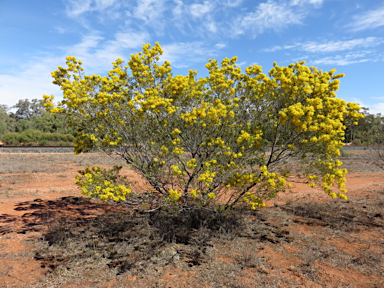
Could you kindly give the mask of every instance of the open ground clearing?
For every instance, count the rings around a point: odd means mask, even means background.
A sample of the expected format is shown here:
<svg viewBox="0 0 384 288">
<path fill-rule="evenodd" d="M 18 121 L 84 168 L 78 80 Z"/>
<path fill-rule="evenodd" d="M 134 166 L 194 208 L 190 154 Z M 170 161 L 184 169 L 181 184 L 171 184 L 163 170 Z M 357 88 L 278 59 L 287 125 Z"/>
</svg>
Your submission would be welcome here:
<svg viewBox="0 0 384 288">
<path fill-rule="evenodd" d="M 350 152 L 348 156 L 341 159 L 349 171 L 347 184 L 349 201 L 331 199 L 318 189 L 311 189 L 298 179 L 292 179 L 293 189 L 268 202 L 267 208 L 256 211 L 237 211 L 230 215 L 222 216 L 204 211 L 200 213 L 189 211 L 176 218 L 159 213 L 141 213 L 136 210 L 106 204 L 83 197 L 73 183 L 76 171 L 88 165 L 107 166 L 121 163 L 117 160 L 95 154 L 84 155 L 58 154 L 0 154 L 0 287 L 350 287 L 384 287 L 384 172 L 380 170 L 362 152 Z M 134 189 L 146 189 L 139 177 L 128 168 L 124 168 L 124 173 L 134 180 Z"/>
</svg>

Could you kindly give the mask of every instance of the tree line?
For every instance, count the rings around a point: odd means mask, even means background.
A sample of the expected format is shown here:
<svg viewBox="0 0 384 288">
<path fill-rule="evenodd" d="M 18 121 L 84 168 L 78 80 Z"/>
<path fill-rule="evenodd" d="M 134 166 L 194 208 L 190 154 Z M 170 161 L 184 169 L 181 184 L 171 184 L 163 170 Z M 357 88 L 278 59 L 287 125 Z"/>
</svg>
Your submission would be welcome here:
<svg viewBox="0 0 384 288">
<path fill-rule="evenodd" d="M 362 145 L 366 146 L 380 144 L 382 143 L 384 132 L 384 117 L 380 113 L 376 114 L 370 114 L 368 108 L 361 107 L 360 112 L 364 114 L 364 118 L 358 119 L 358 125 L 354 125 L 350 120 L 345 123 L 346 128 L 345 139 L 345 143 L 350 143 L 357 146 Z"/>
<path fill-rule="evenodd" d="M 51 145 L 68 146 L 73 144 L 76 129 L 67 125 L 68 121 L 66 115 L 62 114 L 52 114 L 46 111 L 43 105 L 43 100 L 37 99 L 30 100 L 26 99 L 24 100 L 20 100 L 13 106 L 8 106 L 0 103 L 0 141 L 5 145 L 24 145 L 29 146 L 33 145 L 46 146 Z"/>
</svg>

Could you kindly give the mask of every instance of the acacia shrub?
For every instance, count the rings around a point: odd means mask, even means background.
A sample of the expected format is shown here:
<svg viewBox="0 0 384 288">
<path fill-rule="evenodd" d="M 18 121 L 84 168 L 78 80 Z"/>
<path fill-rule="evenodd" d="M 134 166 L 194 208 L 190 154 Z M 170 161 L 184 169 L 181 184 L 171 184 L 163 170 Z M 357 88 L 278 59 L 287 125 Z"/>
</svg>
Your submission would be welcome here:
<svg viewBox="0 0 384 288">
<path fill-rule="evenodd" d="M 304 61 L 280 68 L 275 62 L 267 77 L 260 66 L 254 65 L 246 68 L 244 73 L 236 64 L 237 58 L 224 59 L 219 66 L 218 61 L 210 59 L 206 65 L 210 76 L 197 79 L 197 71 L 192 70 L 185 76 L 173 76 L 170 62 L 158 63 L 163 51 L 157 42 L 152 48 L 149 44 L 143 46 L 143 51 L 132 56 L 126 65 L 120 58 L 116 60 L 107 76 L 94 75 L 90 76 L 84 75 L 82 63 L 74 57 L 67 57 L 67 68 L 60 67 L 51 74 L 63 91 L 63 100 L 57 104 L 53 103 L 54 96 L 44 95 L 45 108 L 52 113 L 65 113 L 68 117 L 69 124 L 79 128 L 75 140 L 75 154 L 96 150 L 120 156 L 150 184 L 165 204 L 205 207 L 220 204 L 227 208 L 241 202 L 248 204 L 253 209 L 265 206 L 264 202 L 289 187 L 286 180 L 289 175 L 286 164 L 291 157 L 299 159 L 301 172 L 308 180 L 311 187 L 318 183 L 332 197 L 346 198 L 344 190 L 346 170 L 339 168 L 342 164 L 337 158 L 343 145 L 345 126 L 343 122 L 361 118 L 358 105 L 337 98 L 335 92 L 342 74 L 335 75 L 335 70 L 324 72 L 314 67 L 306 67 Z M 85 195 L 95 195 L 95 189 L 98 189 L 97 197 L 105 200 L 118 198 L 124 201 L 113 189 L 106 190 L 88 185 L 84 181 L 80 184 Z M 85 173 L 84 177 L 92 178 L 95 173 Z"/>
</svg>

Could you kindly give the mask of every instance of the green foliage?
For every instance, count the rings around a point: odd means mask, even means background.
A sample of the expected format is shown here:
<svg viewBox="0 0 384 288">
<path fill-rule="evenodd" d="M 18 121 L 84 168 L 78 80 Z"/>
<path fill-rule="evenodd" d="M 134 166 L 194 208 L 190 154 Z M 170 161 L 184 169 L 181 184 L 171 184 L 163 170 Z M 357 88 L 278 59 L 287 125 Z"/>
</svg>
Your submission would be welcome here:
<svg viewBox="0 0 384 288">
<path fill-rule="evenodd" d="M 369 109 L 363 107 L 361 110 L 364 117 L 358 120 L 357 123 L 359 125 L 354 125 L 354 120 L 347 119 L 346 124 L 346 130 L 345 141 L 348 143 L 352 142 L 355 145 L 361 145 L 365 143 L 364 145 L 375 145 L 377 136 L 377 131 L 383 126 L 384 122 L 384 117 L 381 116 L 381 114 L 374 115 L 369 113 Z"/>
<path fill-rule="evenodd" d="M 43 107 L 42 100 L 34 99 L 30 101 L 27 99 L 21 100 L 11 108 L 17 108 L 16 112 L 6 113 L 10 109 L 5 105 L 0 105 L 0 140 L 2 139 L 3 135 L 15 132 L 19 134 L 12 135 L 8 135 L 5 139 L 13 145 L 17 145 L 20 143 L 32 143 L 37 139 L 32 140 L 26 136 L 29 132 L 24 132 L 28 130 L 37 130 L 45 134 L 39 138 L 42 143 L 55 142 L 61 141 L 61 144 L 66 146 L 71 144 L 74 140 L 74 136 L 76 133 L 76 128 L 68 126 L 68 120 L 66 114 L 52 114 L 44 110 Z M 66 133 L 66 137 L 62 135 Z"/>
<path fill-rule="evenodd" d="M 15 146 L 20 144 L 21 143 L 20 138 L 20 134 L 18 133 L 14 133 L 8 133 L 3 135 L 2 137 L 2 141 L 3 141 L 5 145 Z"/>
<path fill-rule="evenodd" d="M 42 100 L 38 99 L 33 99 L 31 102 L 27 99 L 23 100 L 19 100 L 17 104 L 16 104 L 11 108 L 17 108 L 17 111 L 13 114 L 12 112 L 12 116 L 16 119 L 22 119 L 29 120 L 33 116 L 38 116 L 44 111 L 43 102 Z"/>
<path fill-rule="evenodd" d="M 59 146 L 70 146 L 74 139 L 72 135 L 61 134 L 57 133 L 45 133 L 38 130 L 28 129 L 20 133 L 15 132 L 11 133 L 7 133 L 2 136 L 2 140 L 5 145 L 9 145 L 14 146 L 21 145 L 28 146 L 33 145 L 37 145 L 37 144 L 42 146 L 55 144 L 55 143 L 59 142 Z"/>
<path fill-rule="evenodd" d="M 69 127 L 67 124 L 67 119 L 66 115 L 62 114 L 54 114 L 54 115 L 45 111 L 44 111 L 38 116 L 32 116 L 30 121 L 33 129 L 42 131 L 43 132 L 57 133 L 64 134 L 74 134 L 75 129 L 73 127 Z"/>
<path fill-rule="evenodd" d="M 352 141 L 352 145 L 359 146 L 363 145 L 362 144 L 360 139 L 356 138 Z"/>
<path fill-rule="evenodd" d="M 1 140 L 2 135 L 6 133 L 12 132 L 14 131 L 15 121 L 15 120 L 8 115 L 7 112 L 10 109 L 5 105 L 0 105 L 0 138 Z"/>
</svg>

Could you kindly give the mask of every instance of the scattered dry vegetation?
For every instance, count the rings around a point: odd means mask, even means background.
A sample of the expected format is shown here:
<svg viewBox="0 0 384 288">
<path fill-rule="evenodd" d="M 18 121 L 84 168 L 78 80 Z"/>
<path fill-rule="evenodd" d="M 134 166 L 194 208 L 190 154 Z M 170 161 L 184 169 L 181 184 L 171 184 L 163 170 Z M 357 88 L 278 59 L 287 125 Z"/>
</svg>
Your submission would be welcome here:
<svg viewBox="0 0 384 288">
<path fill-rule="evenodd" d="M 207 210 L 185 210 L 177 215 L 160 210 L 144 213 L 139 207 L 128 209 L 118 205 L 111 205 L 79 196 L 69 196 L 52 199 L 37 198 L 32 201 L 24 201 L 14 205 L 18 215 L 0 214 L 0 262 L 9 263 L 14 259 L 33 258 L 45 275 L 34 281 L 28 282 L 23 279 L 14 279 L 10 266 L 2 265 L 0 279 L 9 279 L 5 287 L 319 287 L 384 287 L 384 185 L 370 186 L 366 193 L 353 193 L 347 202 L 338 200 L 314 201 L 306 200 L 297 201 L 293 192 L 283 203 L 255 211 L 240 208 L 224 215 Z M 0 177 L 17 177 L 16 173 L 31 173 L 34 166 L 40 166 L 43 172 L 55 177 L 79 166 L 96 164 L 107 165 L 117 163 L 111 159 L 95 155 L 79 156 L 47 155 L 7 155 L 0 166 Z M 372 163 L 364 160 L 364 155 L 356 154 L 343 159 L 354 173 L 365 167 L 365 171 L 378 172 L 371 167 Z M 23 244 L 33 248 L 18 254 L 8 250 L 4 239 L 18 238 L 14 235 L 19 235 Z M 13 163 L 25 159 L 22 172 L 16 172 Z M 384 176 L 375 172 L 376 177 Z M 54 174 L 53 167 L 59 170 Z"/>
</svg>

